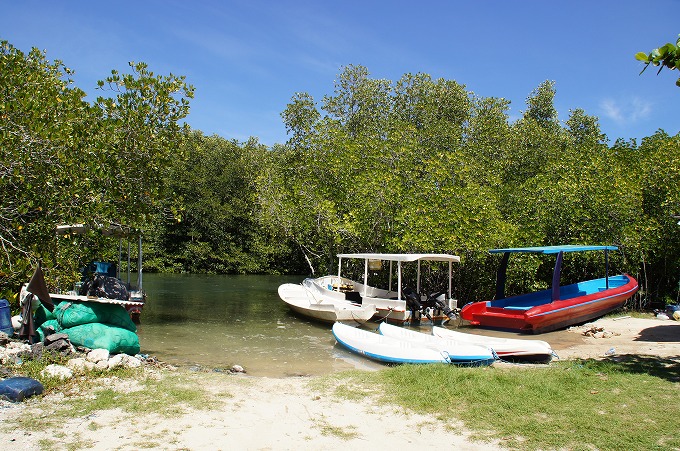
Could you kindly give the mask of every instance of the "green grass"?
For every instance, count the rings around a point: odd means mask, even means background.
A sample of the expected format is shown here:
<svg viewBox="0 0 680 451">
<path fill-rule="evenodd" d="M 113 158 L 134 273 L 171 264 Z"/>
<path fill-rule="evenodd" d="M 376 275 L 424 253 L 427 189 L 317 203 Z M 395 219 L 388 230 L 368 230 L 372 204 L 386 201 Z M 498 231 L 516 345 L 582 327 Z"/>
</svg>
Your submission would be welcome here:
<svg viewBox="0 0 680 451">
<path fill-rule="evenodd" d="M 327 436 L 331 436 L 336 437 L 343 440 L 350 440 L 358 437 L 359 435 L 356 430 L 356 426 L 346 426 L 342 427 L 336 426 L 332 426 L 324 416 L 322 416 L 319 418 L 312 419 L 314 426 L 319 430 L 322 435 Z"/>
<path fill-rule="evenodd" d="M 92 396 L 68 398 L 64 403 L 63 415 L 72 416 L 86 416 L 94 412 L 102 410 L 120 409 L 127 413 L 135 415 L 152 413 L 166 417 L 171 417 L 183 414 L 189 409 L 203 410 L 218 407 L 221 403 L 218 398 L 213 397 L 199 386 L 191 382 L 191 378 L 187 378 L 176 375 L 167 375 L 160 379 L 145 377 L 139 381 L 141 389 L 135 390 L 133 394 L 121 392 L 112 388 L 99 388 L 94 390 Z"/>
<path fill-rule="evenodd" d="M 361 377 L 362 383 L 373 385 L 383 397 L 404 407 L 440 420 L 462 420 L 467 428 L 478 431 L 478 436 L 499 440 L 503 446 L 519 449 L 587 449 L 614 450 L 645 449 L 680 449 L 680 436 L 676 426 L 680 411 L 680 365 L 677 361 L 632 356 L 624 360 L 597 361 L 593 360 L 558 362 L 547 367 L 459 368 L 443 365 L 405 365 L 370 374 L 369 378 Z M 337 386 L 335 390 L 339 397 L 357 383 L 355 373 L 349 373 L 345 381 L 346 387 Z"/>
<path fill-rule="evenodd" d="M 153 414 L 168 418 L 179 416 L 193 410 L 205 410 L 221 407 L 232 395 L 228 393 L 213 393 L 202 387 L 205 377 L 189 373 L 180 373 L 164 372 L 160 378 L 139 369 L 133 370 L 116 370 L 105 373 L 94 372 L 63 382 L 59 386 L 51 387 L 50 392 L 64 392 L 64 399 L 51 405 L 49 412 L 39 418 L 19 417 L 11 424 L 4 424 L 3 429 L 15 427 L 29 431 L 50 428 L 58 429 L 60 424 L 67 419 L 76 418 L 90 419 L 98 411 L 119 409 L 130 418 L 147 414 Z M 90 429 L 96 429 L 101 426 L 94 421 L 85 426 Z M 122 380 L 128 388 L 122 390 L 114 385 Z M 46 444 L 44 449 L 52 449 Z M 46 379 L 42 378 L 41 382 L 45 383 Z"/>
</svg>

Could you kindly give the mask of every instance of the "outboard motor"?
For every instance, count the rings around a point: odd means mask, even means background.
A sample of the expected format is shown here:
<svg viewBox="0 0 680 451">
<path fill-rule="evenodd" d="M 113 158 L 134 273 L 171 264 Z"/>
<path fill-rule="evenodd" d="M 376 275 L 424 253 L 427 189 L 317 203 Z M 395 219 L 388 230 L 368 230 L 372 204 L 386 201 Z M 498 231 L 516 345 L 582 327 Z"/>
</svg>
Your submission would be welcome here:
<svg viewBox="0 0 680 451">
<path fill-rule="evenodd" d="M 414 290 L 409 287 L 405 287 L 402 291 L 406 301 L 406 306 L 408 310 L 414 311 L 422 311 L 422 306 L 420 302 L 420 298 L 418 294 Z"/>
<path fill-rule="evenodd" d="M 430 308 L 439 309 L 452 320 L 457 319 L 457 314 L 444 302 L 445 298 L 445 292 L 443 291 L 430 294 L 425 302 L 425 306 Z"/>
</svg>

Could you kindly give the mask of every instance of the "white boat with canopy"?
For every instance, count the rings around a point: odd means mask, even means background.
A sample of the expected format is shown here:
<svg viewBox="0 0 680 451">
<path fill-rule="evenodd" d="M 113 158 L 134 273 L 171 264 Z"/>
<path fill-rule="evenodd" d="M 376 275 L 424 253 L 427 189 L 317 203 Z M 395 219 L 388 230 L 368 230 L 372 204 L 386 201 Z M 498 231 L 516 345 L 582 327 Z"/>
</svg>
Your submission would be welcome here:
<svg viewBox="0 0 680 451">
<path fill-rule="evenodd" d="M 460 261 L 460 257 L 448 254 L 422 253 L 393 254 L 389 253 L 338 253 L 338 275 L 328 275 L 312 279 L 305 279 L 301 285 L 306 293 L 313 293 L 314 297 L 326 303 L 334 304 L 353 303 L 357 305 L 375 305 L 375 314 L 372 320 L 385 321 L 397 324 L 406 324 L 417 323 L 425 319 L 437 323 L 441 323 L 456 317 L 457 301 L 452 298 L 452 264 Z M 427 295 L 422 294 L 423 287 L 421 283 L 421 262 L 437 262 L 446 264 L 448 272 L 447 285 L 444 289 Z M 342 275 L 347 269 L 348 262 L 358 260 L 363 266 L 363 277 L 360 282 Z M 408 264 L 416 264 L 415 281 L 415 288 L 405 284 L 404 268 Z M 369 283 L 369 278 L 375 278 L 377 282 L 386 281 L 386 288 L 379 288 Z M 281 286 L 278 293 L 281 295 Z M 292 291 L 290 287 L 285 288 Z"/>
</svg>

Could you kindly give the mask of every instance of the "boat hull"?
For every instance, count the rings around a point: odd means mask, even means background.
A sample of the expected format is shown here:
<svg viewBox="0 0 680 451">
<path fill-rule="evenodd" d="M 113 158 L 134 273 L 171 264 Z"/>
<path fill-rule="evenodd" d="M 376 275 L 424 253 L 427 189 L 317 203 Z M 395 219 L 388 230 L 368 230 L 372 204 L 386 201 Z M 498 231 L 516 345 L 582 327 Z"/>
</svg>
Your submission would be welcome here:
<svg viewBox="0 0 680 451">
<path fill-rule="evenodd" d="M 472 366 L 484 366 L 492 364 L 496 359 L 492 350 L 487 346 L 434 336 L 389 324 L 382 322 L 379 326 L 379 332 L 384 336 L 406 341 L 421 346 L 433 348 L 448 355 L 450 363 L 459 365 Z"/>
<path fill-rule="evenodd" d="M 428 316 L 419 311 L 408 310 L 406 300 L 397 299 L 397 292 L 378 288 L 360 283 L 347 278 L 333 275 L 327 275 L 314 279 L 305 279 L 301 285 L 310 291 L 316 299 L 331 303 L 350 301 L 359 304 L 375 304 L 375 313 L 372 320 L 379 322 L 386 322 L 397 325 L 416 325 L 423 324 L 442 325 L 451 319 L 440 309 L 431 309 Z M 449 308 L 456 308 L 454 299 Z"/>
<path fill-rule="evenodd" d="M 314 296 L 314 293 L 301 285 L 291 284 L 284 284 L 278 287 L 279 296 L 289 307 L 292 311 L 303 316 L 319 321 L 331 323 L 338 322 L 351 322 L 361 324 L 370 320 L 375 313 L 375 306 L 371 305 L 361 305 L 342 300 L 336 300 L 320 299 Z"/>
<path fill-rule="evenodd" d="M 417 364 L 450 363 L 448 355 L 435 349 L 400 340 L 340 323 L 334 323 L 332 332 L 337 342 L 351 351 L 373 360 L 385 363 L 406 364 Z"/>
<path fill-rule="evenodd" d="M 632 277 L 626 274 L 609 278 L 610 288 L 605 288 L 605 278 L 560 287 L 560 299 L 550 302 L 550 290 L 493 301 L 470 303 L 462 308 L 461 317 L 472 325 L 537 334 L 551 331 L 582 323 L 602 316 L 623 306 L 626 301 L 638 291 L 638 282 Z"/>
<path fill-rule="evenodd" d="M 493 350 L 500 359 L 514 361 L 550 362 L 555 354 L 550 344 L 542 340 L 505 338 L 474 334 L 451 330 L 446 328 L 438 327 L 433 327 L 432 334 L 437 337 L 446 338 L 461 342 L 487 346 Z"/>
</svg>

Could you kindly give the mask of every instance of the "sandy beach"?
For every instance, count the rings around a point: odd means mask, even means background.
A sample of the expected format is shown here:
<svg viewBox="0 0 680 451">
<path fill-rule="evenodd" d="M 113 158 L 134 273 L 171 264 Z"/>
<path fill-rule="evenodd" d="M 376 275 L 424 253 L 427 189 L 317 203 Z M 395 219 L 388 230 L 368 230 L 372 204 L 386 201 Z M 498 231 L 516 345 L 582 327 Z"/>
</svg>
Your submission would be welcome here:
<svg viewBox="0 0 680 451">
<path fill-rule="evenodd" d="M 501 444 L 491 441 L 466 429 L 462 423 L 446 422 L 405 411 L 400 407 L 379 403 L 370 393 L 355 399 L 343 399 L 331 393 L 332 387 L 316 384 L 317 377 L 302 377 L 278 379 L 227 374 L 185 372 L 183 376 L 210 392 L 210 397 L 219 401 L 215 407 L 204 409 L 188 409 L 170 418 L 154 413 L 137 416 L 118 410 L 99 411 L 83 416 L 75 415 L 43 429 L 16 423 L 21 417 L 37 423 L 64 399 L 63 392 L 14 404 L 4 402 L 0 407 L 0 446 L 4 449 L 28 450 L 59 449 L 132 450 L 137 449 L 286 450 L 349 449 L 358 450 L 403 449 L 407 448 L 485 450 L 502 448 Z M 571 339 L 552 345 L 561 359 L 584 358 L 598 358 L 610 355 L 636 354 L 680 359 L 680 322 L 669 320 L 621 317 L 601 319 L 569 330 Z M 125 380 L 104 380 L 114 389 L 134 396 L 135 384 Z M 159 377 L 172 370 L 159 370 Z"/>
</svg>

